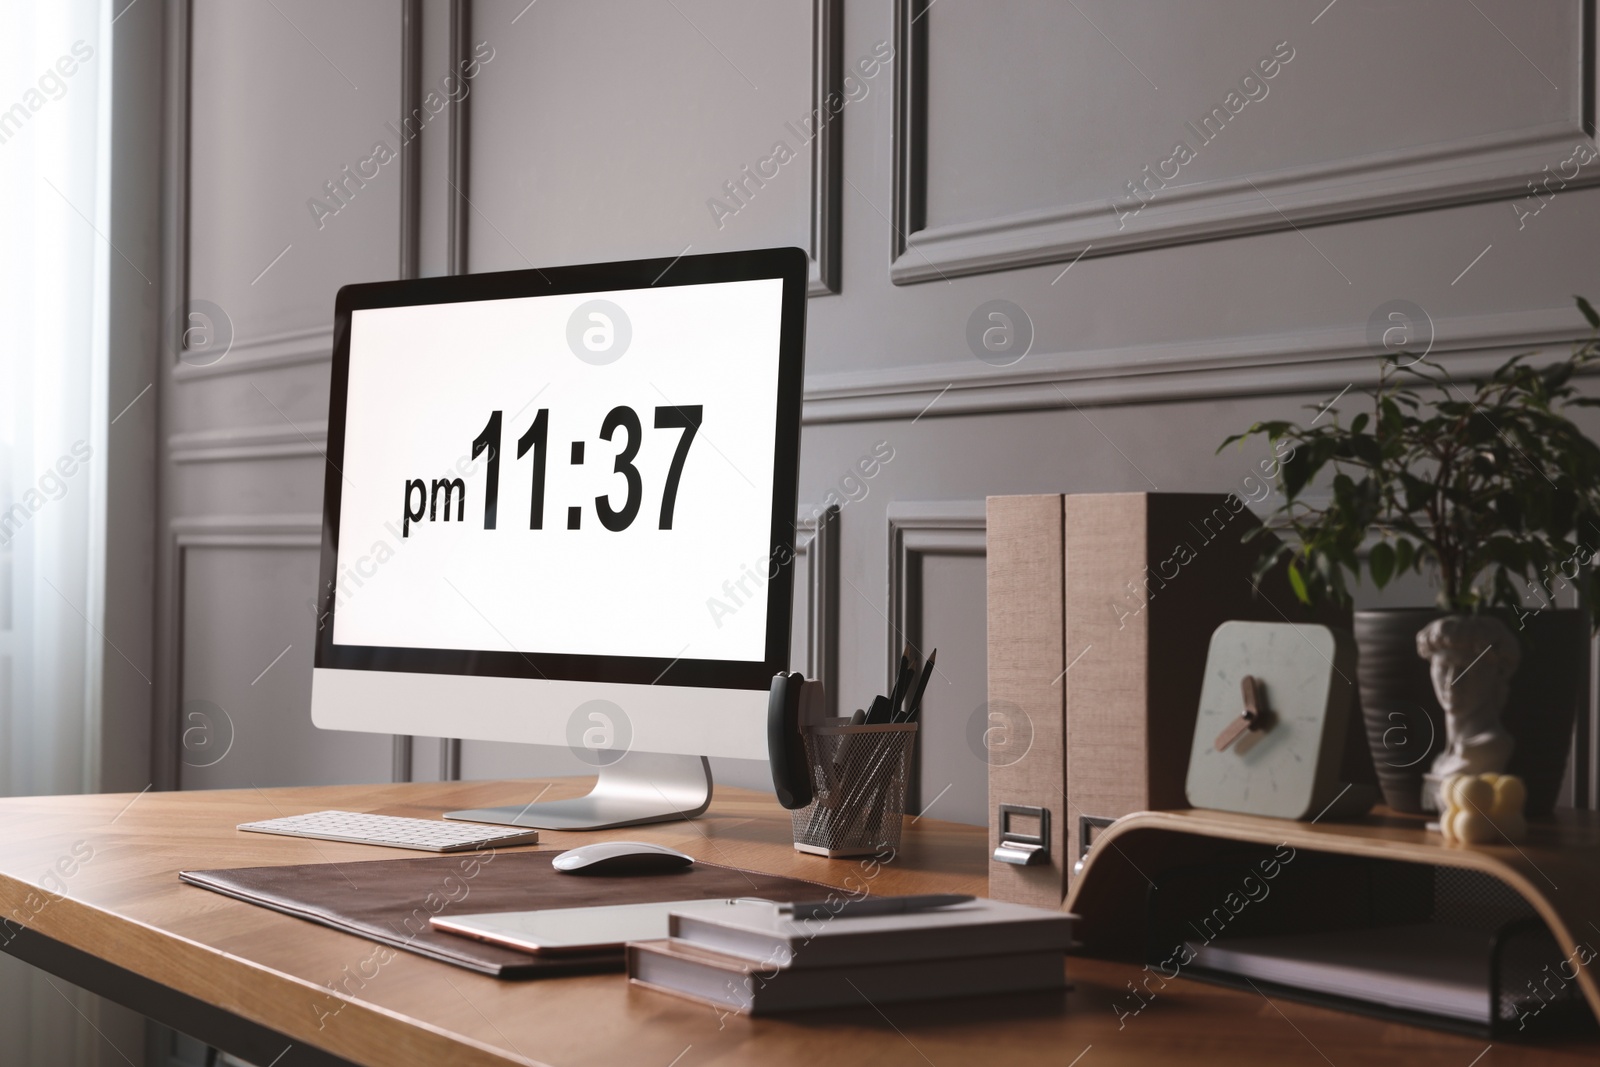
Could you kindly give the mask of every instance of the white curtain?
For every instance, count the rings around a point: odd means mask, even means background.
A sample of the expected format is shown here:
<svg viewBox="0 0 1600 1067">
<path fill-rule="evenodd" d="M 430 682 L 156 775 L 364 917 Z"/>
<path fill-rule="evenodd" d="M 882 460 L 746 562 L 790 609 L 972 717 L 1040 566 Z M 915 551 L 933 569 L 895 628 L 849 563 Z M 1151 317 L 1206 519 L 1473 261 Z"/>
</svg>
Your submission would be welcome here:
<svg viewBox="0 0 1600 1067">
<path fill-rule="evenodd" d="M 98 785 L 100 676 L 105 653 L 102 637 L 107 308 L 107 272 L 120 255 L 108 244 L 110 4 L 105 0 L 0 0 L 0 795 L 30 795 L 93 791 Z M 100 1014 L 92 998 L 6 957 L 0 971 L 0 1062 L 83 1065 L 124 1060 L 83 1022 Z"/>
<path fill-rule="evenodd" d="M 12 795 L 92 791 L 99 754 L 93 751 L 102 656 L 100 641 L 103 502 L 107 269 L 116 253 L 100 235 L 108 232 L 108 109 L 103 98 L 110 52 L 102 46 L 101 0 L 0 0 L 0 161 L 0 451 L 0 669 L 6 676 L 0 691 L 0 790 Z"/>
</svg>

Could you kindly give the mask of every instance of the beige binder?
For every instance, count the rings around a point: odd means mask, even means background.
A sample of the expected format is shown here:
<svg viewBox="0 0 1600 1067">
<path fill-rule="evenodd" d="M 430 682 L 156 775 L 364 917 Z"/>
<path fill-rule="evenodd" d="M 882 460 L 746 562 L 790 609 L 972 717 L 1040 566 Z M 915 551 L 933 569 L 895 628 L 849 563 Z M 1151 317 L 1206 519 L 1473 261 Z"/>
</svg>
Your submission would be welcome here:
<svg viewBox="0 0 1600 1067">
<path fill-rule="evenodd" d="M 1106 820 L 1141 810 L 1185 807 L 1184 782 L 1209 639 L 1216 626 L 1229 619 L 1340 622 L 1339 612 L 1309 613 L 1295 601 L 1280 573 L 1270 576 L 1259 592 L 1251 580 L 1257 545 L 1240 540 L 1258 521 L 1236 494 L 1129 493 L 994 497 L 988 501 L 988 680 L 991 715 L 1024 713 L 1033 734 L 1025 755 L 999 744 L 989 749 L 990 849 L 1000 845 L 1000 804 L 1048 810 L 1049 860 L 1030 867 L 990 860 L 990 896 L 1042 906 L 1060 906 L 1080 851 L 1083 818 Z M 1036 820 L 1011 816 L 1012 828 L 1032 829 Z"/>
<path fill-rule="evenodd" d="M 990 861 L 989 896 L 1042 907 L 1059 907 L 1067 884 L 1059 860 L 1065 854 L 1064 731 L 1065 688 L 1063 684 L 1063 496 L 1058 495 L 990 497 L 987 506 L 988 697 L 990 726 L 986 735 L 989 770 L 990 854 L 1000 845 L 999 804 L 1008 803 L 1042 807 L 1050 812 L 1048 863 L 1028 867 Z M 1037 831 L 1020 819 L 1013 829 Z"/>
</svg>

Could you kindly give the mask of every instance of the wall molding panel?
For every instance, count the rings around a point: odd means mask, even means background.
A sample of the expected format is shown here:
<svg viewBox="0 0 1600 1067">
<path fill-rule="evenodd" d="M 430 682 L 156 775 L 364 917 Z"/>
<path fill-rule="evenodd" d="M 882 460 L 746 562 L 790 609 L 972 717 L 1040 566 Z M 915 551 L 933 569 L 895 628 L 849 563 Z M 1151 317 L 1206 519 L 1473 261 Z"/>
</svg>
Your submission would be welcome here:
<svg viewBox="0 0 1600 1067">
<path fill-rule="evenodd" d="M 221 359 L 209 364 L 189 364 L 181 360 L 172 366 L 172 377 L 179 382 L 250 372 L 263 371 L 330 361 L 333 343 L 333 330 L 331 325 L 291 330 L 235 342 Z M 168 351 L 176 351 L 176 339 Z"/>
<path fill-rule="evenodd" d="M 1041 210 L 936 227 L 926 226 L 929 13 L 935 0 L 895 0 L 895 28 L 898 72 L 895 84 L 893 155 L 893 244 L 889 277 L 899 285 L 1123 252 L 1524 195 L 1526 182 L 1569 154 L 1575 141 L 1593 139 L 1596 76 L 1594 0 L 1568 0 L 1573 38 L 1583 40 L 1577 85 L 1566 87 L 1576 105 L 1568 120 L 1441 143 L 1367 154 L 1165 190 L 1134 217 L 1120 220 L 1110 197 L 1057 205 Z M 1600 172 L 1579 173 L 1566 187 L 1600 184 Z"/>
<path fill-rule="evenodd" d="M 920 607 L 922 584 L 920 561 L 926 555 L 984 556 L 986 552 L 986 501 L 897 502 L 889 506 L 886 519 L 888 539 L 888 602 L 890 626 L 884 675 L 891 686 L 901 652 L 908 641 L 921 652 Z"/>
<path fill-rule="evenodd" d="M 215 515 L 175 518 L 168 524 L 174 547 L 297 548 L 321 548 L 322 517 L 320 513 L 286 513 L 253 515 Z"/>
<path fill-rule="evenodd" d="M 920 558 L 926 555 L 953 555 L 982 556 L 986 554 L 986 500 L 898 502 L 889 505 L 886 518 L 888 545 L 888 602 L 890 627 L 885 663 L 886 682 L 891 686 L 902 649 L 908 641 L 920 650 L 920 599 L 921 589 Z"/>
<path fill-rule="evenodd" d="M 1202 341 L 1032 355 L 1013 367 L 997 368 L 971 360 L 807 376 L 803 421 L 808 425 L 936 416 L 1191 400 L 1211 397 L 1286 394 L 1367 386 L 1377 383 L 1379 363 L 1363 328 L 1339 327 Z M 1567 307 L 1439 319 L 1429 359 L 1461 378 L 1485 374 L 1514 352 L 1567 344 L 1588 334 L 1576 310 Z"/>
<path fill-rule="evenodd" d="M 189 218 L 191 51 L 192 0 L 169 4 L 166 13 L 165 107 L 163 149 L 163 255 L 160 359 L 165 362 L 180 351 L 176 319 L 171 310 L 188 306 L 189 270 Z M 184 365 L 173 363 L 174 373 Z"/>
<path fill-rule="evenodd" d="M 163 169 L 161 322 L 157 366 L 175 377 L 183 365 L 173 357 L 180 351 L 176 317 L 170 310 L 187 306 L 189 250 L 190 113 L 192 0 L 166 4 L 165 19 Z M 154 697 L 150 725 L 150 777 L 156 789 L 177 789 L 179 758 L 175 740 L 181 712 L 177 702 L 181 676 L 181 628 L 176 617 L 182 606 L 181 550 L 177 541 L 179 530 L 174 524 L 162 531 L 158 517 L 155 568 L 156 629 L 154 645 Z M 158 476 L 158 516 L 166 514 L 167 492 Z"/>
<path fill-rule="evenodd" d="M 165 584 L 160 591 L 161 611 L 165 631 L 157 664 L 155 713 L 153 717 L 152 770 L 154 787 L 161 789 L 178 788 L 178 767 L 181 759 L 179 730 L 182 700 L 185 571 L 188 554 L 192 550 L 212 548 L 279 550 L 315 550 L 321 547 L 321 514 L 287 514 L 215 515 L 173 518 L 169 521 L 162 561 Z"/>
<path fill-rule="evenodd" d="M 421 147 L 417 139 L 402 139 L 399 149 L 401 156 L 401 197 L 399 277 L 403 279 L 418 278 L 421 270 L 422 160 Z M 403 0 L 401 57 L 402 75 L 402 120 L 418 113 L 422 107 L 424 13 L 421 0 Z M 392 742 L 391 763 L 391 781 L 412 781 L 414 770 L 414 738 L 408 735 L 395 735 Z"/>
<path fill-rule="evenodd" d="M 398 150 L 400 155 L 401 211 L 399 226 L 399 278 L 417 278 L 420 273 L 421 152 L 417 139 L 401 138 Z M 401 27 L 401 107 L 402 129 L 406 120 L 422 108 L 423 12 L 421 0 L 402 0 Z"/>
<path fill-rule="evenodd" d="M 795 554 L 798 581 L 804 581 L 807 590 L 806 649 L 804 672 L 808 678 L 823 681 L 828 714 L 837 715 L 839 688 L 838 653 L 839 629 L 839 584 L 841 569 L 841 536 L 840 507 L 835 505 L 813 516 L 812 509 L 802 508 L 796 523 Z"/>
<path fill-rule="evenodd" d="M 447 199 L 447 261 L 445 273 L 453 275 L 469 273 L 469 265 L 470 165 L 471 105 L 472 93 L 468 92 L 456 101 L 450 113 L 447 126 L 447 183 L 450 189 Z M 473 6 L 470 0 L 449 0 L 449 50 L 451 69 L 460 71 L 472 53 L 472 36 Z"/>
<path fill-rule="evenodd" d="M 958 361 L 859 371 L 806 375 L 804 423 L 817 424 L 916 417 L 947 386 L 951 387 L 928 415 L 969 414 L 1181 400 L 1214 396 L 1269 395 L 1374 383 L 1377 376 L 1374 354 L 1363 328 L 1340 327 L 1189 342 L 1035 354 L 1014 367 L 996 368 L 965 358 Z M 1431 357 L 1465 377 L 1487 371 L 1518 350 L 1568 344 L 1587 335 L 1575 309 L 1562 307 L 1438 319 Z M 235 345 L 223 359 L 206 367 L 177 363 L 171 374 L 178 381 L 331 361 L 332 329 L 294 331 Z"/>
<path fill-rule="evenodd" d="M 885 663 L 885 692 L 891 689 L 903 647 L 908 643 L 925 657 L 922 629 L 923 558 L 935 555 L 981 557 L 986 555 L 986 500 L 960 500 L 950 501 L 890 503 L 887 511 L 888 575 L 887 599 L 889 626 Z M 922 734 L 918 730 L 914 768 L 907 799 L 908 811 L 920 809 Z"/>
<path fill-rule="evenodd" d="M 222 359 L 210 364 L 188 364 L 181 359 L 182 345 L 177 310 L 190 308 L 190 250 L 191 224 L 190 191 L 193 70 L 192 55 L 193 0 L 179 0 L 168 7 L 167 47 L 168 51 L 165 120 L 164 211 L 161 356 L 170 362 L 172 379 L 179 382 L 242 372 L 300 365 L 331 358 L 332 325 L 287 330 L 233 343 Z"/>
<path fill-rule="evenodd" d="M 327 421 L 323 419 L 296 424 L 283 423 L 175 433 L 168 436 L 167 443 L 169 460 L 176 464 L 240 461 L 324 456 L 327 438 Z"/>
<path fill-rule="evenodd" d="M 813 296 L 839 293 L 842 238 L 841 218 L 843 133 L 843 107 L 830 119 L 829 99 L 843 99 L 843 51 L 844 23 L 843 0 L 814 0 L 813 31 L 813 107 L 819 126 L 814 139 L 811 164 L 812 198 L 810 228 L 810 268 L 808 294 Z"/>
</svg>

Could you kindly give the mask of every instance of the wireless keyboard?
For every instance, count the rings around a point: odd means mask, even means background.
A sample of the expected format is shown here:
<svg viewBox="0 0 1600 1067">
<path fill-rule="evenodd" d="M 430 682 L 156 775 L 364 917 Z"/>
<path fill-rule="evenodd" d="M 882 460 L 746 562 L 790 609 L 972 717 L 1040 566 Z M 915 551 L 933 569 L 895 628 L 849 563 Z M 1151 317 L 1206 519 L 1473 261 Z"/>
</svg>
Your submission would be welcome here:
<svg viewBox="0 0 1600 1067">
<path fill-rule="evenodd" d="M 496 845 L 516 845 L 538 843 L 538 830 L 463 822 L 399 817 L 334 810 L 240 824 L 236 828 L 243 831 L 437 852 L 455 852 Z"/>
</svg>

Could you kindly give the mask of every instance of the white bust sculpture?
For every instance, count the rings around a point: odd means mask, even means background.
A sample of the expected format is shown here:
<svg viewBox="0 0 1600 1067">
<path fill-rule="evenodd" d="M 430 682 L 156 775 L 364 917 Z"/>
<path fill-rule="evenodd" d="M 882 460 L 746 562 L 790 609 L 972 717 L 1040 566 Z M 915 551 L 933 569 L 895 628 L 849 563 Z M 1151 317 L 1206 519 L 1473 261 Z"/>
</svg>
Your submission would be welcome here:
<svg viewBox="0 0 1600 1067">
<path fill-rule="evenodd" d="M 1498 619 L 1490 616 L 1456 615 L 1438 619 L 1419 631 L 1416 638 L 1418 655 L 1429 660 L 1433 687 L 1446 716 L 1446 746 L 1434 760 L 1424 793 L 1424 808 L 1437 809 L 1428 803 L 1437 781 L 1456 773 L 1477 774 L 1505 772 L 1515 742 L 1502 726 L 1501 717 L 1509 690 L 1509 682 L 1521 659 L 1517 637 Z"/>
</svg>

